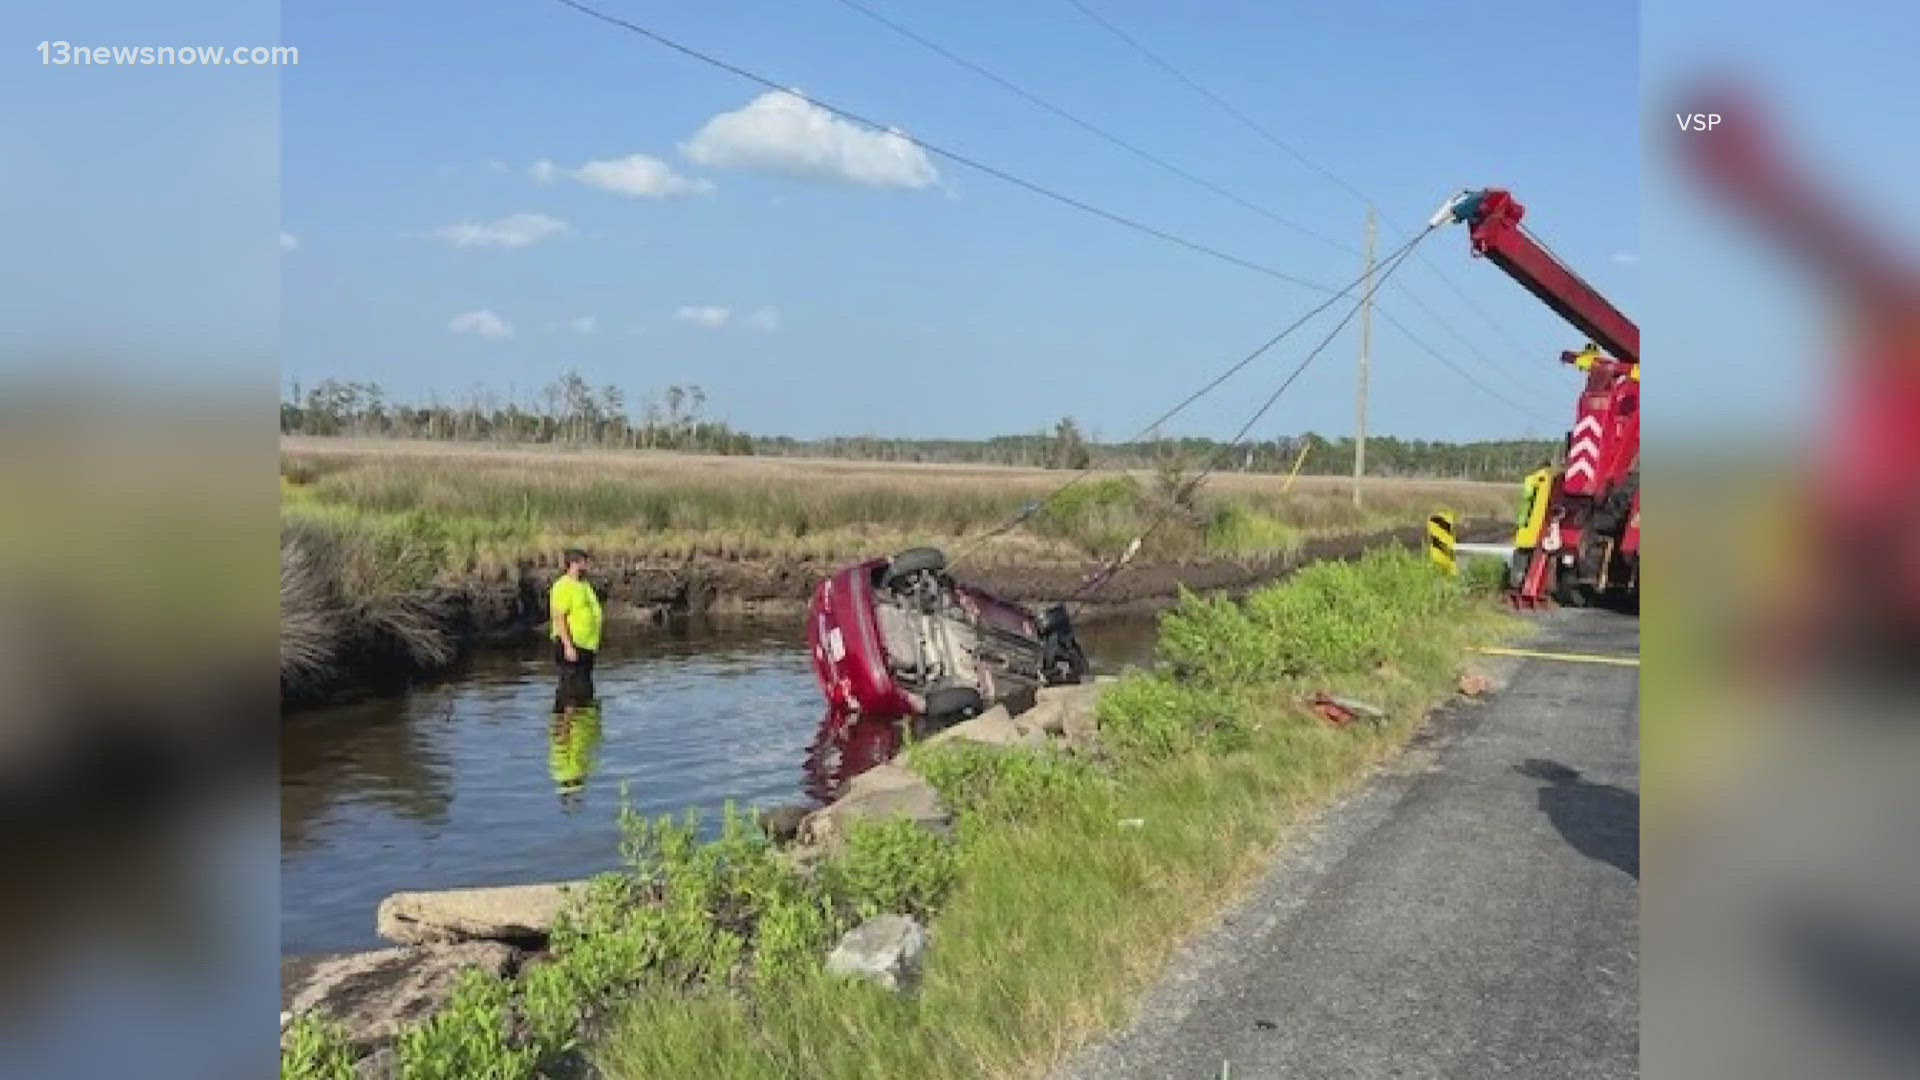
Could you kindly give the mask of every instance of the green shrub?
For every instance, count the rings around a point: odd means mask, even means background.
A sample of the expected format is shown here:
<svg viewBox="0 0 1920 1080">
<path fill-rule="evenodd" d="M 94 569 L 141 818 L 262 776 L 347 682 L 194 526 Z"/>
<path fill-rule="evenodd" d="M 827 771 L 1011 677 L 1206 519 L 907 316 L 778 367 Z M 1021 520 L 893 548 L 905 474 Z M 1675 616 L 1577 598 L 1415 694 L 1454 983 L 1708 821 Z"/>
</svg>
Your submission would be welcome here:
<svg viewBox="0 0 1920 1080">
<path fill-rule="evenodd" d="M 836 891 L 861 919 L 884 913 L 901 913 L 928 918 L 952 886 L 956 875 L 956 857 L 953 843 L 902 817 L 876 821 L 860 821 L 851 829 L 845 854 L 833 865 Z"/>
<path fill-rule="evenodd" d="M 963 826 L 969 818 L 1034 814 L 1077 794 L 1100 779 L 1098 771 L 1086 761 L 1052 750 L 1000 748 L 959 741 L 913 748 L 908 763 L 938 791 L 944 804 L 962 816 Z"/>
<path fill-rule="evenodd" d="M 484 972 L 465 971 L 447 1005 L 422 1023 L 402 1034 L 397 1045 L 400 1080 L 521 1080 L 535 1076 L 538 1052 L 532 1047 L 513 1047 L 509 1040 L 509 984 Z"/>
<path fill-rule="evenodd" d="M 1109 555 L 1144 530 L 1146 517 L 1142 510 L 1143 491 L 1132 475 L 1122 474 L 1079 483 L 1052 497 L 1029 522 L 1030 529 L 1039 535 L 1072 541 L 1087 552 Z"/>
<path fill-rule="evenodd" d="M 1180 679 L 1213 687 L 1247 687 L 1290 676 L 1351 674 L 1372 670 L 1439 624 L 1464 617 L 1467 591 L 1460 581 L 1438 572 L 1423 558 L 1398 548 L 1379 548 L 1353 561 L 1324 561 L 1303 568 L 1284 581 L 1257 591 L 1243 601 L 1183 594 L 1181 604 L 1161 618 L 1160 654 Z"/>
<path fill-rule="evenodd" d="M 341 1029 L 335 1025 L 309 1014 L 298 1017 L 288 1026 L 282 1053 L 282 1080 L 356 1080 L 353 1051 Z"/>
<path fill-rule="evenodd" d="M 1252 607 L 1224 596 L 1196 595 L 1183 589 L 1179 604 L 1160 618 L 1158 653 L 1179 678 L 1211 685 L 1240 685 L 1263 682 L 1284 673 L 1288 658 L 1277 650 L 1277 642 L 1269 626 L 1255 618 Z"/>
<path fill-rule="evenodd" d="M 1242 704 L 1230 693 L 1195 682 L 1179 680 L 1164 673 L 1131 673 L 1106 691 L 1099 701 L 1098 714 L 1102 738 L 1115 752 L 1134 758 L 1159 759 L 1200 749 L 1227 750 L 1243 746 L 1248 730 Z"/>
<path fill-rule="evenodd" d="M 1305 541 L 1305 532 L 1297 526 L 1286 524 L 1269 515 L 1238 504 L 1228 503 L 1215 510 L 1208 523 L 1206 538 L 1208 548 L 1218 554 L 1240 556 L 1282 556 L 1297 552 Z"/>
</svg>

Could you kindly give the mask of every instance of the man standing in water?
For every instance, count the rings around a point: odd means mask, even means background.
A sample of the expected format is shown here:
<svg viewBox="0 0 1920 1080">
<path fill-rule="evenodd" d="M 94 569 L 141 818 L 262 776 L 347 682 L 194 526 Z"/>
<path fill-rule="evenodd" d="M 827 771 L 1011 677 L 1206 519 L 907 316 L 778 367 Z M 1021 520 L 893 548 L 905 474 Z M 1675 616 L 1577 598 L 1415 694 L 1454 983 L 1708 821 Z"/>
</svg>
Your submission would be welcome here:
<svg viewBox="0 0 1920 1080">
<path fill-rule="evenodd" d="M 553 585 L 550 594 L 551 635 L 555 641 L 559 678 L 554 709 L 556 713 L 592 704 L 594 697 L 592 674 L 594 659 L 601 642 L 602 612 L 599 598 L 585 577 L 590 558 L 584 550 L 570 549 L 563 554 L 564 571 Z"/>
</svg>

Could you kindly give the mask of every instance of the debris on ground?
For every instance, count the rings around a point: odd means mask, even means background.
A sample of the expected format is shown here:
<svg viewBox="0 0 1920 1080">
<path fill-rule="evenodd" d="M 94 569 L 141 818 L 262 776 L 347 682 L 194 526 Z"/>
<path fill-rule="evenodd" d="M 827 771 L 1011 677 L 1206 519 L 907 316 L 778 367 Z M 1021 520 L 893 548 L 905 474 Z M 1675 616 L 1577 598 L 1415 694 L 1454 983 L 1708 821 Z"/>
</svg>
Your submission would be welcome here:
<svg viewBox="0 0 1920 1080">
<path fill-rule="evenodd" d="M 1459 694 L 1469 697 L 1480 697 L 1490 692 L 1493 688 L 1492 680 L 1484 674 L 1474 671 L 1466 671 L 1459 676 L 1458 685 Z"/>
<path fill-rule="evenodd" d="M 1317 714 L 1334 726 L 1343 727 L 1357 719 L 1363 719 L 1376 724 L 1383 722 L 1387 714 L 1381 708 L 1358 700 L 1319 693 L 1311 699 L 1310 704 Z"/>
</svg>

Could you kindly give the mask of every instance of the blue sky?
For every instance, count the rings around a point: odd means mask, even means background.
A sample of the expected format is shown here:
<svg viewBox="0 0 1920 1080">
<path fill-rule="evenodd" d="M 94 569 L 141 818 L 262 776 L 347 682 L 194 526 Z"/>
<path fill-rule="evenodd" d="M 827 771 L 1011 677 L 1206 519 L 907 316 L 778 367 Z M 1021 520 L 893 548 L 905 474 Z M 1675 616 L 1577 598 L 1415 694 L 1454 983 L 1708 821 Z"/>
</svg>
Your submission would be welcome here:
<svg viewBox="0 0 1920 1080">
<path fill-rule="evenodd" d="M 1108 437 L 1124 436 L 1319 300 L 1317 294 L 1141 236 L 954 164 L 752 105 L 764 90 L 546 1 L 397 4 L 344 0 L 287 9 L 281 37 L 301 50 L 300 66 L 282 71 L 283 203 L 283 376 L 375 380 L 399 396 L 464 400 L 476 385 L 526 398 L 569 366 L 638 398 L 677 382 L 703 385 L 712 411 L 756 433 L 968 436 L 1033 429 L 1069 413 Z M 1529 223 L 1631 314 L 1638 304 L 1636 17 L 1630 5 L 1207 2 L 1176 7 L 1134 0 L 1088 3 L 1411 226 L 1460 186 L 1509 186 L 1530 208 Z M 1085 201 L 1303 278 L 1340 285 L 1358 260 L 1156 169 L 831 0 L 713 4 L 604 0 L 602 7 L 785 84 Z M 875 0 L 870 5 L 958 54 L 1248 200 L 1358 247 L 1364 207 L 1144 60 L 1061 0 L 953 4 Z M 1578 336 L 1489 265 L 1469 260 L 1458 230 L 1431 236 L 1422 251 L 1481 311 L 1472 310 L 1417 260 L 1401 277 L 1455 332 L 1391 289 L 1381 301 L 1424 340 L 1528 408 L 1522 413 L 1462 382 L 1390 327 L 1376 322 L 1372 431 L 1409 437 L 1477 438 L 1557 431 L 1570 411 L 1575 382 L 1552 359 Z M 1266 417 L 1257 433 L 1351 431 L 1355 340 L 1350 328 Z M 1326 328 L 1313 324 L 1186 416 L 1180 431 L 1228 435 Z M 795 161 L 839 148 L 810 176 Z"/>
</svg>

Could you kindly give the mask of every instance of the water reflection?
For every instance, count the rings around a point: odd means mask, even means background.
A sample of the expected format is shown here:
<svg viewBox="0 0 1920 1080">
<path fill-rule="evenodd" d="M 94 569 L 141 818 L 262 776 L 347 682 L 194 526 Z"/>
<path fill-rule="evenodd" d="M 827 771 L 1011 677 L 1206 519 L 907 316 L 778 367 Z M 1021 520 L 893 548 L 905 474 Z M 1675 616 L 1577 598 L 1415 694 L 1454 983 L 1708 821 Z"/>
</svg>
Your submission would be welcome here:
<svg viewBox="0 0 1920 1080">
<path fill-rule="evenodd" d="M 549 771 L 559 795 L 562 808 L 570 812 L 578 809 L 582 802 L 581 796 L 594 766 L 594 754 L 602 738 L 600 704 L 595 704 L 567 708 L 553 715 L 549 728 Z"/>
<path fill-rule="evenodd" d="M 901 732 L 898 723 L 864 718 L 855 719 L 829 711 L 822 721 L 808 750 L 803 771 L 803 791 L 813 802 L 824 804 L 836 798 L 853 777 L 890 759 L 900 746 Z"/>
</svg>

